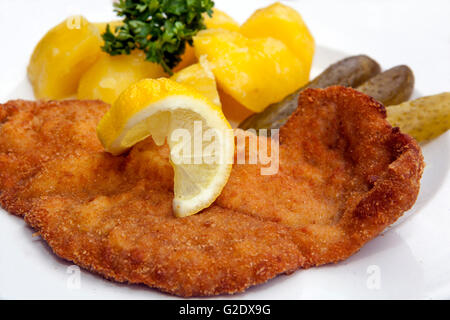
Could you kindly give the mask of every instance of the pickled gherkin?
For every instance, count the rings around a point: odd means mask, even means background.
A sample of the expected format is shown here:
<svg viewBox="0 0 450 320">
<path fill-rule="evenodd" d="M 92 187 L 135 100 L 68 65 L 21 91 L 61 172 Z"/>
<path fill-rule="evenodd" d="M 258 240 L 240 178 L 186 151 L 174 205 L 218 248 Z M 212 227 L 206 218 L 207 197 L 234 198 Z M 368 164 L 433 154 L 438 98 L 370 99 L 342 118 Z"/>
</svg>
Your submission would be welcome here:
<svg viewBox="0 0 450 320">
<path fill-rule="evenodd" d="M 402 132 L 410 135 L 420 142 L 432 139 L 450 129 L 450 92 L 445 92 L 437 95 L 423 97 L 386 108 L 387 114 L 387 119 L 392 126 L 399 127 Z"/>
<path fill-rule="evenodd" d="M 355 89 L 370 96 L 387 106 L 399 104 L 406 101 L 410 98 L 414 88 L 414 76 L 412 71 L 407 65 L 400 65 L 385 71 L 375 76 Z"/>
</svg>

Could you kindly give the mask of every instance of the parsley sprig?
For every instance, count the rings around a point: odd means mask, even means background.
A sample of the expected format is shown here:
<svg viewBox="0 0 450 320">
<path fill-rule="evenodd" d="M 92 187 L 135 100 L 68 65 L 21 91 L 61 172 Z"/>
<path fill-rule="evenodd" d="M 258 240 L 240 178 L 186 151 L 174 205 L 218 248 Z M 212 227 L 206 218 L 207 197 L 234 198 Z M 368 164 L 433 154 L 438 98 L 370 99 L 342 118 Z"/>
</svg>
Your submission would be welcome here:
<svg viewBox="0 0 450 320">
<path fill-rule="evenodd" d="M 143 50 L 146 54 L 146 60 L 160 64 L 167 73 L 172 74 L 171 69 L 181 61 L 181 55 L 185 52 L 186 42 L 192 45 L 192 37 L 199 31 L 206 28 L 204 22 L 202 14 L 206 12 L 211 17 L 214 4 L 213 0 L 121 0 L 113 5 L 118 16 L 124 17 L 123 24 L 119 26 L 112 32 L 108 24 L 105 32 L 102 36 L 104 40 L 103 50 L 111 55 L 129 54 L 134 49 Z"/>
</svg>

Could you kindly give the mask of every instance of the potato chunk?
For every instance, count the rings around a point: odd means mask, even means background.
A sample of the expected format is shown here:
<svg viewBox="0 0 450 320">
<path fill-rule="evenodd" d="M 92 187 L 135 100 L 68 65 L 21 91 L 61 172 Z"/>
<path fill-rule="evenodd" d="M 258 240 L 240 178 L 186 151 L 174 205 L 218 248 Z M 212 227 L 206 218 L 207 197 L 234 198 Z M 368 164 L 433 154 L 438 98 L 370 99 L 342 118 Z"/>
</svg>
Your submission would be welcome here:
<svg viewBox="0 0 450 320">
<path fill-rule="evenodd" d="M 213 8 L 213 13 L 212 17 L 209 17 L 206 13 L 205 16 L 205 24 L 208 30 L 209 29 L 215 29 L 220 28 L 225 29 L 231 31 L 239 31 L 239 24 L 232 18 L 227 14 L 226 13 L 215 8 Z"/>
<path fill-rule="evenodd" d="M 193 47 L 188 44 L 186 44 L 185 52 L 183 53 L 181 57 L 181 61 L 173 68 L 172 72 L 177 72 L 197 62 L 198 61 L 195 55 L 195 51 Z"/>
<path fill-rule="evenodd" d="M 315 47 L 314 39 L 308 29 L 300 14 L 295 10 L 287 6 L 280 3 L 275 3 L 267 7 L 258 10 L 240 27 L 240 32 L 248 38 L 271 37 L 277 39 L 285 43 L 296 55 L 304 64 L 306 67 L 304 71 L 309 76 L 311 66 Z"/>
<path fill-rule="evenodd" d="M 218 90 L 219 95 L 222 106 L 222 110 L 225 116 L 232 126 L 235 127 L 241 122 L 248 117 L 254 113 L 246 108 L 232 97 L 226 93 L 222 90 Z"/>
<path fill-rule="evenodd" d="M 200 62 L 192 65 L 174 74 L 171 79 L 175 81 L 191 87 L 195 89 L 206 97 L 217 106 L 221 106 L 221 101 L 217 90 L 215 78 L 212 72 L 211 72 L 209 64 L 205 57 L 200 57 Z"/>
<path fill-rule="evenodd" d="M 197 58 L 205 54 L 210 64 L 213 72 L 221 89 L 247 108 L 255 112 L 260 112 L 270 104 L 279 101 L 306 83 L 308 79 L 302 63 L 282 41 L 271 38 L 248 39 L 239 33 L 220 29 L 209 29 L 199 32 L 194 38 L 194 46 Z"/>
<path fill-rule="evenodd" d="M 102 42 L 98 28 L 82 17 L 77 16 L 75 17 L 70 17 L 50 30 L 40 41 L 35 48 L 30 60 L 28 67 L 28 77 L 32 85 L 36 98 L 43 99 L 61 99 L 76 94 L 79 81 L 82 75 L 95 61 L 101 52 L 101 48 Z"/>
<path fill-rule="evenodd" d="M 206 14 L 204 14 L 205 24 L 208 29 L 220 28 L 232 31 L 239 31 L 239 24 L 227 14 L 213 7 L 213 14 L 211 18 Z M 185 51 L 181 58 L 181 61 L 172 71 L 177 72 L 197 62 L 198 61 L 195 55 L 195 49 L 187 43 Z"/>
<path fill-rule="evenodd" d="M 78 99 L 99 99 L 112 104 L 123 90 L 133 83 L 145 78 L 158 78 L 166 75 L 163 69 L 160 65 L 145 60 L 145 54 L 141 51 L 135 51 L 128 55 L 122 55 L 112 56 L 102 52 L 100 57 L 81 77 L 78 89 Z"/>
</svg>

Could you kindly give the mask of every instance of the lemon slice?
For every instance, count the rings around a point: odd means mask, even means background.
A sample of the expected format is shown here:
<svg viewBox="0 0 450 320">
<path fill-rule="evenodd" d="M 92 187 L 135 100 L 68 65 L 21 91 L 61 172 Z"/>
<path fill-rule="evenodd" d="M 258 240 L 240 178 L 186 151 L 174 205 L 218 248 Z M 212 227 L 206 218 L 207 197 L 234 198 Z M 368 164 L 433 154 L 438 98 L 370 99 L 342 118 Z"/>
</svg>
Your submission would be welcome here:
<svg viewBox="0 0 450 320">
<path fill-rule="evenodd" d="M 174 192 L 173 209 L 176 216 L 181 217 L 192 215 L 209 206 L 220 194 L 229 177 L 234 154 L 234 136 L 230 126 L 223 114 L 220 107 L 214 104 L 196 90 L 169 79 L 162 78 L 158 79 L 144 79 L 132 85 L 123 91 L 111 108 L 103 117 L 97 127 L 97 133 L 100 140 L 107 151 L 116 156 L 150 135 L 157 145 L 162 145 L 166 140 L 170 149 L 170 158 L 174 171 Z"/>
</svg>

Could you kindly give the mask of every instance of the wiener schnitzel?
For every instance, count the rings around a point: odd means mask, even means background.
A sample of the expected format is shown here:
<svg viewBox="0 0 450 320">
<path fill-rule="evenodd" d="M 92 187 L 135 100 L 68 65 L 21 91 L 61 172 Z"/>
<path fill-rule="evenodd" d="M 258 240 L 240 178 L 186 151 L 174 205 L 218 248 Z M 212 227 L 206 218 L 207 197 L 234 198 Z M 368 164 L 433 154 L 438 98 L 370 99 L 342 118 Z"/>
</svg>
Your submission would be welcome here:
<svg viewBox="0 0 450 320">
<path fill-rule="evenodd" d="M 21 216 L 36 229 L 57 255 L 103 276 L 121 282 L 142 283 L 179 296 L 200 296 L 239 292 L 284 273 L 346 259 L 391 224 L 413 205 L 418 194 L 423 167 L 423 160 L 420 149 L 414 140 L 386 123 L 384 106 L 367 96 L 350 88 L 332 87 L 324 90 L 308 89 L 300 95 L 298 109 L 281 129 L 279 173 L 263 177 L 259 164 L 235 164 L 230 178 L 222 193 L 213 205 L 196 215 L 185 218 L 175 218 L 172 212 L 173 174 L 167 146 L 157 147 L 150 137 L 136 145 L 126 154 L 114 156 L 104 152 L 95 132 L 95 126 L 109 106 L 99 101 L 61 101 L 35 102 L 16 100 L 0 105 L 0 202 L 4 209 Z"/>
</svg>

